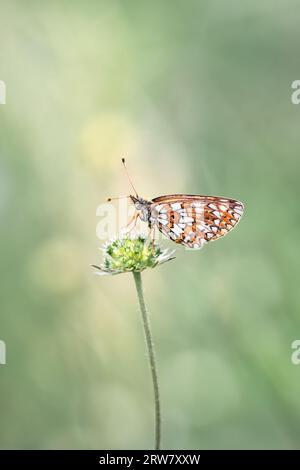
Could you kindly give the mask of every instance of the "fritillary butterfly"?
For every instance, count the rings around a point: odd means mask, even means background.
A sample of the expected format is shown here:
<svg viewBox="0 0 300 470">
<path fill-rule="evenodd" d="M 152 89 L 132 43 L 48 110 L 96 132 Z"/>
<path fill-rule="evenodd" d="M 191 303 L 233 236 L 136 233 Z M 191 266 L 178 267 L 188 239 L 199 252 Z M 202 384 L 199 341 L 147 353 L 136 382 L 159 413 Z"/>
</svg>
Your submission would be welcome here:
<svg viewBox="0 0 300 470">
<path fill-rule="evenodd" d="M 243 214 L 244 208 L 244 204 L 234 199 L 213 196 L 199 195 L 175 194 L 156 197 L 150 201 L 145 200 L 137 195 L 129 195 L 135 206 L 136 212 L 135 221 L 138 217 L 143 221 L 147 222 L 150 229 L 157 227 L 166 236 L 171 240 L 192 249 L 200 249 L 208 242 L 217 240 L 225 235 L 235 227 Z M 129 177 L 129 180 L 135 191 L 134 187 Z M 123 163 L 125 167 L 124 158 Z"/>
<path fill-rule="evenodd" d="M 237 200 L 219 197 L 202 195 L 196 195 L 174 194 L 154 198 L 152 201 L 147 201 L 139 197 L 130 196 L 138 212 L 138 216 L 144 221 L 148 222 L 149 228 L 156 226 L 166 236 L 170 239 L 189 248 L 196 249 L 200 249 L 207 243 L 218 239 L 224 236 L 237 225 L 243 213 L 244 207 L 242 203 Z"/>
</svg>

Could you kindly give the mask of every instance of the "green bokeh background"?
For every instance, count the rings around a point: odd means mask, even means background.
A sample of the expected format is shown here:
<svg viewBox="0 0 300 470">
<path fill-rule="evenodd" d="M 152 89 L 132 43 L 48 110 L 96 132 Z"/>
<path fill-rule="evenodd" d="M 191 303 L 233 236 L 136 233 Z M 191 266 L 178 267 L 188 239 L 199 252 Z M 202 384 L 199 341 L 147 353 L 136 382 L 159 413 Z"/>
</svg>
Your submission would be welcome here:
<svg viewBox="0 0 300 470">
<path fill-rule="evenodd" d="M 291 82 L 300 78 L 299 57 L 300 1 L 285 0 L 211 1 L 57 1 L 49 2 L 2 0 L 0 6 L 0 79 L 7 83 L 7 104 L 0 106 L 0 206 L 1 228 L 0 338 L 7 343 L 7 364 L 0 367 L 0 448 L 109 448 L 151 448 L 153 441 L 152 391 L 132 275 L 103 278 L 94 276 L 88 264 L 100 262 L 96 207 L 108 197 L 129 192 L 119 158 L 126 154 L 131 173 L 142 197 L 179 192 L 213 194 L 238 198 L 247 206 L 242 223 L 229 236 L 197 253 L 178 248 L 176 261 L 144 273 L 143 278 L 156 342 L 163 407 L 163 447 L 168 448 L 300 448 L 300 366 L 291 365 L 291 341 L 300 338 L 299 305 L 299 138 L 300 107 L 291 104 Z"/>
</svg>

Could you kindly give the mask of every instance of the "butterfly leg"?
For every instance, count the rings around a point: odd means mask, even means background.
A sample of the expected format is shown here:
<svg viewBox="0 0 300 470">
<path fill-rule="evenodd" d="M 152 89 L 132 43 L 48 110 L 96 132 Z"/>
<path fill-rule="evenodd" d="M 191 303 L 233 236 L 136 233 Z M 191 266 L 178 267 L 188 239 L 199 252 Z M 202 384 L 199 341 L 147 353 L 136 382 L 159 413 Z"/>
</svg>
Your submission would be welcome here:
<svg viewBox="0 0 300 470">
<path fill-rule="evenodd" d="M 155 246 L 155 229 L 156 225 L 154 223 L 153 225 L 149 225 L 149 232 L 147 242 L 152 244 L 152 249 L 154 252 Z"/>
<path fill-rule="evenodd" d="M 155 246 L 155 224 L 152 229 L 152 249 L 154 252 Z"/>
<path fill-rule="evenodd" d="M 138 217 L 138 213 L 136 212 L 133 216 L 128 223 L 121 231 L 125 233 L 129 233 L 135 228 L 137 221 Z"/>
</svg>

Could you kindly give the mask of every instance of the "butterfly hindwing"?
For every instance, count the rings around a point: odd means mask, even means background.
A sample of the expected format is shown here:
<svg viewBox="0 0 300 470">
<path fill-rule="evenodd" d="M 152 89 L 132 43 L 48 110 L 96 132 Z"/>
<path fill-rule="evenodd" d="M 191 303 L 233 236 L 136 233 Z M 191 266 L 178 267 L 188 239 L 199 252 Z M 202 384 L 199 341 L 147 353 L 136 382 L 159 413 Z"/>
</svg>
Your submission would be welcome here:
<svg viewBox="0 0 300 470">
<path fill-rule="evenodd" d="M 238 222 L 243 213 L 243 204 L 237 200 L 213 196 L 191 195 L 178 194 L 178 195 L 161 196 L 152 200 L 151 207 L 151 221 L 158 226 L 159 230 L 170 239 L 187 247 L 195 249 L 199 249 L 207 242 L 216 240 L 221 237 L 227 234 Z"/>
</svg>

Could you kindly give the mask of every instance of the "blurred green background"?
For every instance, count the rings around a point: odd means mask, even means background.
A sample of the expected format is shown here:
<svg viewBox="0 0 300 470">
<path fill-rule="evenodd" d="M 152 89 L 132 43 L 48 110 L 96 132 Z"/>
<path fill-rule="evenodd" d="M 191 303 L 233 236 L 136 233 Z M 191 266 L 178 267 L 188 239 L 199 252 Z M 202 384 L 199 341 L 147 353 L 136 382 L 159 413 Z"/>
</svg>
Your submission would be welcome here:
<svg viewBox="0 0 300 470">
<path fill-rule="evenodd" d="M 143 274 L 157 350 L 163 407 L 163 447 L 168 448 L 300 448 L 300 366 L 291 365 L 292 341 L 300 338 L 299 303 L 299 138 L 300 107 L 291 104 L 291 81 L 300 79 L 299 48 L 300 2 L 283 0 L 215 1 L 78 1 L 0 1 L 0 79 L 7 83 L 7 104 L 0 106 L 0 206 L 1 228 L 0 338 L 7 343 L 7 365 L 0 367 L 0 448 L 110 448 L 150 448 L 153 444 L 152 390 L 132 275 L 103 278 L 95 277 L 88 264 L 100 262 L 96 209 L 107 197 L 128 193 L 129 186 L 119 161 L 126 154 L 131 175 L 142 197 L 184 192 L 233 197 L 245 202 L 246 212 L 238 228 L 225 238 L 196 253 L 178 248 L 176 261 Z"/>
</svg>

